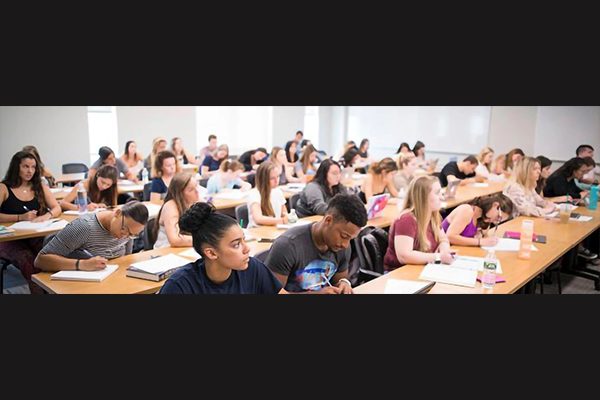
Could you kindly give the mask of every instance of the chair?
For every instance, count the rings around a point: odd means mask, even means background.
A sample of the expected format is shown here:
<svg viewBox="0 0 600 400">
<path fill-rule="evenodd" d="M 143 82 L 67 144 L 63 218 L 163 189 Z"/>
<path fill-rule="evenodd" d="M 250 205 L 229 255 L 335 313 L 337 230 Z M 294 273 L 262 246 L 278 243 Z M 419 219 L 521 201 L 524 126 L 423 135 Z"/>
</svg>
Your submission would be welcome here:
<svg viewBox="0 0 600 400">
<path fill-rule="evenodd" d="M 207 188 L 207 185 L 209 178 L 202 178 L 204 179 L 200 179 L 198 183 L 199 183 L 199 185 L 205 188 Z"/>
<path fill-rule="evenodd" d="M 561 271 L 561 262 L 557 262 L 552 265 L 542 272 L 534 279 L 533 284 L 532 292 L 535 293 L 538 282 L 540 285 L 540 294 L 544 294 L 544 283 L 552 284 L 551 274 L 554 273 L 556 274 L 558 289 L 558 294 L 562 294 Z"/>
<path fill-rule="evenodd" d="M 144 250 L 152 250 L 155 243 L 157 239 L 157 235 L 153 235 L 154 226 L 157 222 L 156 218 L 150 218 L 144 228 L 143 234 Z"/>
<path fill-rule="evenodd" d="M 247 204 L 242 204 L 235 207 L 235 216 L 238 221 L 239 221 L 242 228 L 246 228 L 248 226 L 249 218 L 249 214 Z"/>
<path fill-rule="evenodd" d="M 80 163 L 68 163 L 62 165 L 62 174 L 84 173 L 86 173 L 86 178 L 87 176 L 88 168 L 86 164 Z"/>
<path fill-rule="evenodd" d="M 296 205 L 299 199 L 300 195 L 301 194 L 297 193 L 291 196 L 289 200 L 290 204 L 290 210 L 296 208 Z"/>
<path fill-rule="evenodd" d="M 12 263 L 8 260 L 4 258 L 0 258 L 0 295 L 3 294 L 4 286 L 4 274 L 5 272 Z"/>
<path fill-rule="evenodd" d="M 270 249 L 268 249 L 256 254 L 254 257 L 259 260 L 264 264 L 270 252 Z"/>
<path fill-rule="evenodd" d="M 150 201 L 150 196 L 152 184 L 152 182 L 147 182 L 149 183 L 144 184 L 143 191 L 143 201 Z"/>
</svg>

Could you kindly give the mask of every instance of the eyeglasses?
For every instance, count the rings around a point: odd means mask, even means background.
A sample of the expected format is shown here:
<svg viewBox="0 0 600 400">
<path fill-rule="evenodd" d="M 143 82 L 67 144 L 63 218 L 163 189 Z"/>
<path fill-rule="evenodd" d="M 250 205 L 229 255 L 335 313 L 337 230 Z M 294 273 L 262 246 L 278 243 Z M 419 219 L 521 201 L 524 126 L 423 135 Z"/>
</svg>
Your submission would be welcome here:
<svg viewBox="0 0 600 400">
<path fill-rule="evenodd" d="M 121 231 L 123 232 L 127 232 L 128 238 L 134 240 L 138 238 L 139 236 L 140 235 L 135 235 L 130 232 L 129 228 L 125 225 L 124 220 L 124 216 L 122 213 L 122 220 Z"/>
</svg>

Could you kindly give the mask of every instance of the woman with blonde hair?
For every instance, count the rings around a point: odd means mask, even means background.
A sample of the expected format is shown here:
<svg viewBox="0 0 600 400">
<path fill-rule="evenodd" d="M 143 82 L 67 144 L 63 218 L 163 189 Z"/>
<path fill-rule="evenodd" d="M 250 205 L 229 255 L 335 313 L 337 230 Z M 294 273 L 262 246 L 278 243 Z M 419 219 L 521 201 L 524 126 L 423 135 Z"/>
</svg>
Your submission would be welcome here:
<svg viewBox="0 0 600 400">
<path fill-rule="evenodd" d="M 255 227 L 261 225 L 269 225 L 286 224 L 288 221 L 286 204 L 286 200 L 282 191 L 278 187 L 280 172 L 279 168 L 269 161 L 264 161 L 258 168 L 256 174 L 256 187 L 250 191 L 247 202 L 249 218 L 248 228 Z"/>
<path fill-rule="evenodd" d="M 183 147 L 182 143 L 182 139 L 179 137 L 173 137 L 171 143 L 171 149 L 175 154 L 178 160 L 181 165 L 190 164 L 199 165 L 194 155 Z"/>
<path fill-rule="evenodd" d="M 232 160 L 224 160 L 219 167 L 219 171 L 210 177 L 207 183 L 207 194 L 211 194 L 218 193 L 225 189 L 232 189 L 237 185 L 243 191 L 251 189 L 251 184 L 242 180 L 240 176 L 244 171 L 244 165 L 238 161 Z"/>
<path fill-rule="evenodd" d="M 229 158 L 229 147 L 225 144 L 221 144 L 217 149 L 213 155 L 207 155 L 204 159 L 201 166 L 201 175 L 204 177 L 209 177 L 217 173 L 218 173 L 221 163 Z"/>
<path fill-rule="evenodd" d="M 166 139 L 162 137 L 156 137 L 153 141 L 152 151 L 144 161 L 144 166 L 150 173 L 150 178 L 154 178 L 157 176 L 154 168 L 156 156 L 162 151 L 168 150 L 167 149 L 168 144 Z"/>
<path fill-rule="evenodd" d="M 391 158 L 387 157 L 378 162 L 373 162 L 370 167 L 362 185 L 362 189 L 359 196 L 365 204 L 372 196 L 382 194 L 387 190 L 391 195 L 393 197 L 398 197 L 398 192 L 394 184 L 394 178 L 398 171 L 398 164 Z"/>
<path fill-rule="evenodd" d="M 123 154 L 120 158 L 125 164 L 133 174 L 137 176 L 144 166 L 144 160 L 142 154 L 137 151 L 137 145 L 135 141 L 131 140 L 126 142 L 125 149 Z"/>
<path fill-rule="evenodd" d="M 384 265 L 387 272 L 407 264 L 416 264 L 438 263 L 450 264 L 454 261 L 451 253 L 448 239 L 441 226 L 441 217 L 439 211 L 441 207 L 441 185 L 438 178 L 426 175 L 415 178 L 411 183 L 404 204 L 404 209 L 400 215 L 394 222 L 390 229 L 388 248 L 384 257 Z"/>
<path fill-rule="evenodd" d="M 395 188 L 399 192 L 406 192 L 409 186 L 411 181 L 414 179 L 415 173 L 419 167 L 419 161 L 416 157 L 411 151 L 407 153 L 400 153 L 398 160 L 398 166 L 399 172 L 395 175 L 393 180 Z"/>
<path fill-rule="evenodd" d="M 492 164 L 494 157 L 494 150 L 486 145 L 480 152 L 477 157 L 476 157 L 479 163 L 475 170 L 476 175 L 488 179 L 492 171 Z"/>
<path fill-rule="evenodd" d="M 316 150 L 312 144 L 307 144 L 304 149 L 302 155 L 297 163 L 296 162 L 295 168 L 296 176 L 300 179 L 311 179 L 316 173 L 317 167 L 316 169 L 315 163 L 317 159 L 317 155 Z M 311 176 L 311 178 L 305 178 L 305 176 Z"/>
<path fill-rule="evenodd" d="M 541 197 L 535 190 L 541 173 L 541 165 L 538 159 L 531 157 L 524 157 L 521 161 L 517 163 L 508 184 L 503 190 L 503 194 L 511 199 L 519 215 L 541 217 L 553 212 L 556 210 L 555 204 Z"/>
<path fill-rule="evenodd" d="M 159 212 L 152 229 L 157 239 L 154 245 L 154 249 L 166 247 L 190 247 L 193 245 L 192 240 L 192 236 L 181 233 L 178 224 L 179 218 L 196 203 L 201 200 L 197 189 L 198 183 L 193 174 L 188 172 L 183 172 L 175 175 L 172 180 L 164 203 Z"/>
</svg>

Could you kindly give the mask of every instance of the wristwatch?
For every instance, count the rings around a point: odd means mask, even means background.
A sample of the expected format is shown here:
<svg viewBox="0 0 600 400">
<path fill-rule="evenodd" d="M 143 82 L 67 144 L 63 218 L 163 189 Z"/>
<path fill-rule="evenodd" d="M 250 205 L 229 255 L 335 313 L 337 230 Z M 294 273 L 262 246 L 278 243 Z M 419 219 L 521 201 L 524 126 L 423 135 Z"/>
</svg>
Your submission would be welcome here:
<svg viewBox="0 0 600 400">
<path fill-rule="evenodd" d="M 435 259 L 434 263 L 437 264 L 441 264 L 441 254 L 439 253 L 434 253 Z"/>
</svg>

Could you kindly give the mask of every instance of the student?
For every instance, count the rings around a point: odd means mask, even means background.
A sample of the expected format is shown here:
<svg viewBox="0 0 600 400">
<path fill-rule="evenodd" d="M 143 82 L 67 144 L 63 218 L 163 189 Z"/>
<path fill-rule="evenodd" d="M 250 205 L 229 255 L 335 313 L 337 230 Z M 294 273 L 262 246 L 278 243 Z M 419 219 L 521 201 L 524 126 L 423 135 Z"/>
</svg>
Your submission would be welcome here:
<svg viewBox="0 0 600 400">
<path fill-rule="evenodd" d="M 42 222 L 61 215 L 61 209 L 48 187 L 41 183 L 41 167 L 36 157 L 30 152 L 20 151 L 12 156 L 5 178 L 0 184 L 0 223 L 14 223 L 22 221 Z M 42 293 L 42 289 L 31 281 L 31 275 L 38 272 L 34 267 L 34 260 L 36 255 L 42 247 L 43 238 L 32 238 L 4 242 L 0 242 L 0 257 L 8 260 L 18 267 L 28 283 L 32 293 Z"/>
<path fill-rule="evenodd" d="M 394 176 L 393 182 L 396 189 L 398 193 L 402 192 L 406 193 L 411 182 L 414 177 L 415 173 L 418 168 L 418 160 L 411 151 L 407 153 L 400 153 L 398 161 L 399 172 Z"/>
<path fill-rule="evenodd" d="M 285 294 L 281 284 L 261 261 L 250 256 L 250 250 L 244 239 L 244 233 L 234 218 L 216 211 L 213 205 L 201 202 L 195 204 L 183 214 L 179 221 L 180 231 L 192 234 L 193 247 L 202 257 L 196 261 L 180 268 L 166 281 L 159 294 Z"/>
<path fill-rule="evenodd" d="M 156 158 L 154 168 L 157 172 L 156 176 L 152 181 L 150 196 L 150 201 L 154 203 L 160 203 L 160 201 L 164 199 L 168 191 L 168 188 L 172 179 L 176 173 L 180 172 L 180 166 L 175 155 L 172 151 L 166 150 L 159 153 Z"/>
<path fill-rule="evenodd" d="M 305 150 L 308 145 L 311 145 L 311 141 L 307 139 L 301 139 L 303 140 L 299 141 L 299 145 L 297 151 L 298 157 L 301 158 Z"/>
<path fill-rule="evenodd" d="M 182 172 L 174 176 L 169 187 L 167 195 L 155 221 L 154 226 L 152 227 L 156 241 L 154 245 L 154 249 L 169 247 L 192 247 L 192 237 L 181 233 L 178 224 L 180 217 L 192 206 L 200 200 L 199 193 L 197 189 L 198 183 L 194 175 L 188 172 Z"/>
<path fill-rule="evenodd" d="M 247 203 L 249 218 L 248 229 L 262 225 L 271 226 L 279 224 L 286 224 L 288 221 L 286 205 L 287 201 L 284 196 L 282 191 L 277 187 L 279 183 L 280 170 L 271 161 L 266 161 L 261 164 L 256 173 L 256 187 L 249 192 Z"/>
<path fill-rule="evenodd" d="M 543 198 L 535 192 L 537 182 L 541 173 L 541 166 L 539 160 L 531 157 L 524 157 L 515 167 L 514 173 L 511 176 L 507 185 L 503 190 L 503 194 L 510 198 L 519 215 L 527 216 L 542 217 L 557 210 L 555 204 Z"/>
<path fill-rule="evenodd" d="M 565 201 L 572 201 L 576 204 L 580 204 L 589 193 L 581 189 L 575 184 L 575 179 L 580 179 L 593 168 L 587 165 L 585 159 L 576 157 L 569 160 L 548 177 L 544 191 L 545 196 L 551 198 L 562 196 L 567 196 Z"/>
<path fill-rule="evenodd" d="M 205 158 L 210 155 L 213 155 L 217 149 L 217 136 L 213 134 L 212 134 L 208 136 L 208 146 L 203 147 L 200 151 L 198 162 L 198 165 L 202 165 Z"/>
<path fill-rule="evenodd" d="M 592 185 L 584 182 L 585 181 L 590 182 L 593 184 L 598 184 L 597 180 L 593 180 L 594 169 L 596 168 L 596 163 L 592 157 L 584 157 L 583 159 L 586 166 L 587 166 L 588 172 L 583 175 L 581 179 L 575 179 L 576 184 L 581 190 L 589 191 Z M 591 173 L 593 176 L 589 179 Z"/>
<path fill-rule="evenodd" d="M 293 183 L 306 182 L 306 177 L 303 179 L 298 178 L 293 175 L 293 168 L 287 163 L 285 150 L 280 147 L 275 146 L 277 147 L 273 147 L 270 157 L 270 161 L 277 167 L 281 170 L 281 174 L 279 180 L 279 185 L 285 185 L 288 183 Z"/>
<path fill-rule="evenodd" d="M 494 150 L 487 146 L 482 149 L 477 157 L 478 164 L 475 170 L 475 174 L 483 178 L 488 179 L 492 173 L 492 164 L 494 156 Z"/>
<path fill-rule="evenodd" d="M 346 168 L 350 167 L 354 167 L 359 163 L 360 159 L 360 155 L 358 149 L 355 147 L 350 147 L 344 154 L 340 160 L 339 163 Z"/>
<path fill-rule="evenodd" d="M 136 176 L 138 176 L 140 172 L 144 167 L 144 163 L 142 154 L 137 151 L 137 145 L 135 141 L 127 141 L 125 146 L 125 150 L 123 154 L 120 159 L 121 159 L 132 173 Z"/>
<path fill-rule="evenodd" d="M 133 240 L 142 232 L 148 219 L 148 208 L 143 204 L 135 200 L 113 210 L 101 211 L 97 213 L 84 215 L 70 223 L 42 248 L 35 260 L 35 267 L 43 271 L 53 272 L 63 270 L 75 270 L 92 271 L 104 269 L 109 260 L 131 253 Z"/>
<path fill-rule="evenodd" d="M 594 162 L 594 168 L 582 177 L 580 183 L 585 185 L 589 185 L 593 184 L 598 185 L 598 175 L 600 175 L 600 166 L 597 166 Z M 587 157 L 594 158 L 594 148 L 590 145 L 585 144 L 579 146 L 576 150 L 576 156 L 584 159 Z M 588 187 L 583 185 L 582 189 L 586 190 Z"/>
<path fill-rule="evenodd" d="M 349 140 L 344 146 L 341 152 L 336 159 L 339 160 L 343 159 L 344 156 L 348 150 L 352 148 L 356 149 L 357 152 L 358 150 L 358 148 L 353 140 Z"/>
<path fill-rule="evenodd" d="M 237 161 L 225 160 L 220 164 L 219 171 L 210 177 L 207 183 L 207 194 L 213 194 L 218 193 L 225 189 L 231 190 L 237 185 L 243 192 L 251 189 L 250 183 L 244 181 L 239 177 L 244 170 L 244 165 Z"/>
<path fill-rule="evenodd" d="M 180 165 L 184 165 L 189 164 L 200 165 L 196 160 L 194 155 L 183 147 L 182 140 L 180 137 L 173 137 L 171 144 L 171 149 L 176 156 L 178 161 Z"/>
<path fill-rule="evenodd" d="M 315 165 L 317 158 L 317 154 L 315 148 L 309 143 L 305 148 L 299 160 L 295 165 L 295 171 L 296 175 L 299 179 L 303 179 L 307 180 L 312 179 L 304 176 L 314 177 L 317 169 Z"/>
<path fill-rule="evenodd" d="M 244 165 L 245 171 L 249 171 L 256 170 L 259 166 L 266 158 L 268 154 L 266 149 L 260 146 L 258 149 L 252 150 L 247 151 L 239 157 L 238 161 Z"/>
<path fill-rule="evenodd" d="M 535 158 L 539 161 L 541 168 L 541 172 L 536 185 L 536 191 L 540 196 L 544 197 L 543 190 L 546 184 L 547 178 L 550 176 L 551 172 L 552 161 L 546 157 L 541 155 Z M 549 199 L 553 201 L 555 200 Z"/>
<path fill-rule="evenodd" d="M 408 143 L 404 142 L 400 144 L 400 145 L 396 152 L 396 154 L 405 154 L 412 153 L 412 151 Z"/>
<path fill-rule="evenodd" d="M 384 257 L 384 267 L 387 272 L 407 264 L 417 264 L 438 263 L 451 264 L 453 260 L 450 250 L 449 243 L 445 233 L 441 227 L 441 217 L 439 211 L 441 207 L 441 186 L 439 180 L 435 177 L 427 175 L 415 178 L 411 183 L 404 204 L 404 209 L 399 216 L 393 223 L 390 229 L 388 248 Z"/>
<path fill-rule="evenodd" d="M 482 181 L 482 178 L 477 179 L 475 172 L 478 162 L 475 156 L 471 155 L 459 162 L 453 161 L 447 163 L 443 168 L 439 177 L 442 187 L 446 187 L 449 182 L 459 179 L 461 180 L 460 185 L 464 185 L 478 181 Z"/>
<path fill-rule="evenodd" d="M 361 141 L 358 151 L 359 149 L 359 154 L 361 158 L 365 160 L 366 163 L 369 158 L 368 152 L 369 146 L 369 140 L 365 138 Z"/>
<path fill-rule="evenodd" d="M 166 139 L 162 137 L 156 137 L 153 141 L 152 151 L 144 161 L 144 166 L 150 173 L 150 177 L 152 180 L 155 176 L 156 171 L 154 171 L 155 160 L 157 155 L 161 152 L 167 150 L 168 143 Z"/>
<path fill-rule="evenodd" d="M 505 163 L 505 177 L 506 175 L 510 176 L 515 168 L 516 164 L 524 158 L 525 156 L 524 152 L 520 148 L 515 148 L 510 151 L 506 156 Z"/>
<path fill-rule="evenodd" d="M 297 149 L 298 143 L 299 142 L 291 140 L 293 141 L 288 141 L 285 146 L 285 152 L 287 160 L 289 163 L 294 164 L 298 161 L 299 157 L 298 158 Z"/>
<path fill-rule="evenodd" d="M 438 160 L 437 159 L 429 161 L 426 160 L 425 155 L 425 144 L 418 140 L 412 150 L 419 162 L 419 167 L 425 171 L 430 174 L 434 172 L 437 165 Z"/>
<path fill-rule="evenodd" d="M 324 218 L 317 222 L 292 228 L 276 239 L 266 260 L 266 264 L 289 293 L 329 294 L 351 294 L 352 290 L 347 271 L 351 254 L 350 241 L 356 237 L 367 222 L 367 214 L 364 206 L 357 196 L 350 194 L 338 194 L 329 201 Z"/>
<path fill-rule="evenodd" d="M 32 145 L 26 145 L 21 150 L 32 154 L 36 157 L 37 161 L 40 166 L 42 174 L 42 183 L 46 184 L 52 188 L 56 186 L 56 180 L 52 173 L 44 164 L 41 159 L 41 157 L 36 147 Z"/>
<path fill-rule="evenodd" d="M 505 170 L 506 155 L 505 154 L 500 154 L 495 158 L 494 163 L 492 169 L 492 173 L 500 177 L 507 177 L 511 175 Z"/>
<path fill-rule="evenodd" d="M 335 160 L 328 159 L 323 161 L 319 167 L 313 181 L 309 183 L 300 194 L 296 206 L 296 211 L 299 218 L 315 215 L 324 215 L 327 208 L 327 202 L 337 194 L 347 194 L 347 189 L 340 183 L 341 177 L 341 169 L 339 164 Z"/>
<path fill-rule="evenodd" d="M 513 213 L 513 205 L 511 200 L 503 194 L 495 194 L 477 198 L 467 204 L 458 205 L 442 222 L 442 228 L 446 233 L 449 240 L 450 244 L 462 246 L 495 246 L 498 242 L 498 238 L 494 235 L 486 237 L 484 230 L 489 234 L 489 229 L 492 225 L 496 226 L 501 223 L 509 219 Z"/>
<path fill-rule="evenodd" d="M 391 158 L 387 157 L 382 159 L 381 161 L 372 163 L 362 185 L 362 189 L 359 193 L 360 199 L 366 204 L 370 198 L 376 195 L 383 194 L 386 190 L 390 193 L 392 197 L 398 197 L 398 192 L 394 184 L 394 179 L 398 172 L 398 164 Z"/>
<path fill-rule="evenodd" d="M 87 193 L 87 211 L 93 211 L 98 208 L 106 208 L 116 206 L 118 193 L 117 185 L 118 179 L 118 172 L 115 166 L 108 165 L 103 165 L 98 170 L 94 177 L 83 181 L 83 185 Z M 59 203 L 63 211 L 74 210 L 78 210 L 79 205 L 72 203 L 77 200 L 77 194 L 79 188 L 77 184 Z"/>
<path fill-rule="evenodd" d="M 139 181 L 135 175 L 126 165 L 121 159 L 117 159 L 112 149 L 106 146 L 104 146 L 99 149 L 99 158 L 90 168 L 88 172 L 88 178 L 93 178 L 99 168 L 103 165 L 109 165 L 114 166 L 118 169 L 119 177 L 122 173 L 128 180 L 138 183 Z"/>
<path fill-rule="evenodd" d="M 221 163 L 229 157 L 229 147 L 225 144 L 223 144 L 218 147 L 216 152 L 214 156 L 210 155 L 206 156 L 202 164 L 201 169 L 201 174 L 203 177 L 210 176 L 214 175 L 219 169 Z"/>
<path fill-rule="evenodd" d="M 294 139 L 297 143 L 301 143 L 303 141 L 304 135 L 302 131 L 298 130 L 295 135 L 295 139 Z"/>
</svg>

